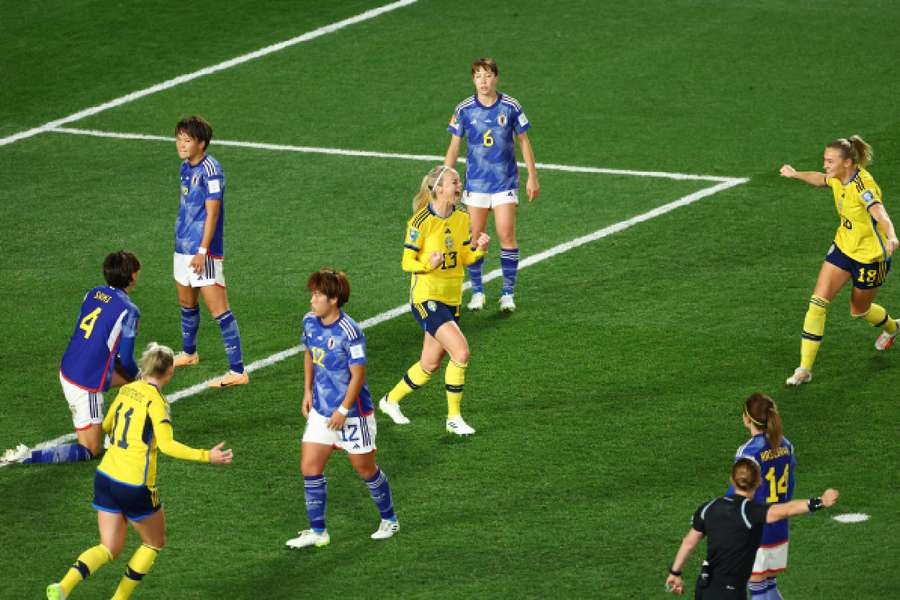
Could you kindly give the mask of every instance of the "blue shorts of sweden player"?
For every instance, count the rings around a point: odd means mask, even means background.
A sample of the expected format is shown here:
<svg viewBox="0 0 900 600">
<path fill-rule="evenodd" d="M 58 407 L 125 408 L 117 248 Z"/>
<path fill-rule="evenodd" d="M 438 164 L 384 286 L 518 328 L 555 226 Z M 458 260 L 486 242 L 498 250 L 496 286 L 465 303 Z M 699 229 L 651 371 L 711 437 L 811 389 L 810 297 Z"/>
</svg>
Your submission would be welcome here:
<svg viewBox="0 0 900 600">
<path fill-rule="evenodd" d="M 126 518 L 132 521 L 139 521 L 150 516 L 158 511 L 162 506 L 159 501 L 157 489 L 141 485 L 135 486 L 120 483 L 97 471 L 95 475 L 94 488 L 94 499 L 92 505 L 95 509 L 106 512 L 123 514 Z"/>
<path fill-rule="evenodd" d="M 833 244 L 826 255 L 825 260 L 841 269 L 850 273 L 853 286 L 860 289 L 871 289 L 879 287 L 883 284 L 891 265 L 891 260 L 872 263 L 863 263 L 855 260 L 843 253 L 837 244 Z"/>
<path fill-rule="evenodd" d="M 412 314 L 423 330 L 433 336 L 444 323 L 451 321 L 458 322 L 460 314 L 459 306 L 453 306 L 434 300 L 429 300 L 423 303 L 411 303 L 411 310 Z"/>
</svg>

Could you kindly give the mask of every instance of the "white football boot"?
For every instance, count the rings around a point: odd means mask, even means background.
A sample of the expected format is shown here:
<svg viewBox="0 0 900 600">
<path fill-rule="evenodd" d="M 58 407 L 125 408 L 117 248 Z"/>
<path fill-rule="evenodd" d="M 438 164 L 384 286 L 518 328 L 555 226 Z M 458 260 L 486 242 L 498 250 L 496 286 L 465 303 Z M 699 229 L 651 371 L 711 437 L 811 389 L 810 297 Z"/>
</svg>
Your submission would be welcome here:
<svg viewBox="0 0 900 600">
<path fill-rule="evenodd" d="M 499 308 L 501 312 L 514 312 L 516 309 L 516 305 L 512 294 L 502 294 L 499 300 Z"/>
<path fill-rule="evenodd" d="M 889 334 L 883 331 L 878 337 L 875 342 L 875 348 L 880 351 L 888 350 L 893 344 L 900 330 L 900 321 L 896 321 L 897 325 L 897 328 L 893 334 Z"/>
<path fill-rule="evenodd" d="M 393 536 L 399 529 L 399 523 L 395 520 L 382 519 L 377 530 L 371 535 L 371 539 L 378 540 L 387 539 Z"/>
<path fill-rule="evenodd" d="M 301 548 L 310 546 L 323 547 L 330 543 L 330 537 L 327 530 L 320 533 L 318 533 L 311 529 L 299 531 L 299 537 L 291 539 L 286 542 L 286 546 L 293 548 Z"/>
<path fill-rule="evenodd" d="M 387 399 L 387 395 L 384 395 L 379 402 L 379 408 L 381 412 L 389 416 L 394 423 L 400 425 L 410 424 L 411 420 L 405 417 L 401 411 L 398 403 L 391 402 Z"/>
<path fill-rule="evenodd" d="M 475 429 L 468 425 L 463 419 L 461 415 L 446 419 L 446 430 L 457 435 L 470 435 L 475 433 Z"/>
<path fill-rule="evenodd" d="M 794 371 L 793 375 L 786 379 L 785 383 L 789 386 L 798 386 L 811 381 L 812 375 L 809 370 L 801 367 L 799 367 Z"/>
<path fill-rule="evenodd" d="M 485 298 L 485 294 L 481 292 L 474 292 L 471 297 L 470 301 L 467 305 L 468 310 L 475 311 L 481 310 L 484 308 L 486 299 Z"/>
<path fill-rule="evenodd" d="M 30 457 L 31 451 L 25 444 L 18 444 L 15 448 L 7 449 L 0 459 L 0 465 L 20 463 Z"/>
</svg>

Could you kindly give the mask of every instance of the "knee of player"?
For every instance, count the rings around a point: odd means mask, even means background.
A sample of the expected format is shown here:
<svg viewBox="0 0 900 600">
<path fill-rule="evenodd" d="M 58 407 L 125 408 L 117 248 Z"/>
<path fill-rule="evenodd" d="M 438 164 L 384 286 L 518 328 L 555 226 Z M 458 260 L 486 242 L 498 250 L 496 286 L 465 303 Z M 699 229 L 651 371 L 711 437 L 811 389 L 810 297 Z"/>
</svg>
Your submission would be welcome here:
<svg viewBox="0 0 900 600">
<path fill-rule="evenodd" d="M 376 474 L 378 470 L 378 466 L 373 462 L 372 464 L 358 465 L 353 465 L 358 475 L 365 480 L 370 480 Z"/>
<path fill-rule="evenodd" d="M 470 357 L 470 352 L 467 345 L 453 352 L 451 355 L 451 357 L 454 362 L 464 365 L 468 364 Z"/>
</svg>

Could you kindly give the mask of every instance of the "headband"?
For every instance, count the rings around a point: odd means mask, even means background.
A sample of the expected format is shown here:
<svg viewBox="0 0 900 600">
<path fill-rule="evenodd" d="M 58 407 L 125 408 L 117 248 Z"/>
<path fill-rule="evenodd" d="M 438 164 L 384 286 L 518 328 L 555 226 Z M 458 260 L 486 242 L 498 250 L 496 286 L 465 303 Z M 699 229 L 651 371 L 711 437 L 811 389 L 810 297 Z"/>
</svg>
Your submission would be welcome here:
<svg viewBox="0 0 900 600">
<path fill-rule="evenodd" d="M 745 406 L 743 410 L 743 415 L 747 417 L 751 422 L 757 426 L 762 428 L 766 428 L 768 422 L 764 420 L 762 421 L 758 420 L 748 413 L 748 411 Z"/>
</svg>

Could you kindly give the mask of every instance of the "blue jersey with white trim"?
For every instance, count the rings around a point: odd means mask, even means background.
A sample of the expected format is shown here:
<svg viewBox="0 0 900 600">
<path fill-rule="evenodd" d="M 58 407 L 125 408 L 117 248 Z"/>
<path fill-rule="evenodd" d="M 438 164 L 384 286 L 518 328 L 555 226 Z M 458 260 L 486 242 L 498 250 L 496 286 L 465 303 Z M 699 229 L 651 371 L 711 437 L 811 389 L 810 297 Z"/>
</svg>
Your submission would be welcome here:
<svg viewBox="0 0 900 600">
<path fill-rule="evenodd" d="M 84 298 L 70 341 L 62 359 L 60 369 L 62 376 L 71 383 L 91 392 L 104 391 L 108 389 L 112 379 L 114 358 L 118 355 L 120 362 L 130 377 L 135 377 L 139 370 L 132 355 L 140 316 L 140 312 L 124 290 L 107 286 L 98 286 L 89 291 Z"/>
<path fill-rule="evenodd" d="M 792 499 L 795 486 L 794 472 L 796 468 L 796 463 L 793 446 L 786 438 L 782 438 L 781 445 L 775 451 L 771 448 L 765 434 L 761 433 L 754 436 L 736 451 L 735 461 L 749 457 L 760 466 L 762 477 L 762 484 L 758 487 L 752 501 L 762 504 L 786 503 Z M 761 545 L 766 546 L 777 545 L 787 541 L 789 536 L 789 521 L 785 519 L 777 522 L 765 525 Z M 733 486 L 729 486 L 728 494 L 733 492 Z"/>
<path fill-rule="evenodd" d="M 498 193 L 519 188 L 518 169 L 516 161 L 514 136 L 526 132 L 531 126 L 517 100 L 499 92 L 497 101 L 491 107 L 481 104 L 476 94 L 457 105 L 447 129 L 452 134 L 467 139 L 467 161 L 465 183 L 465 191 L 479 193 Z"/>
<path fill-rule="evenodd" d="M 367 363 L 365 337 L 357 323 L 342 311 L 339 318 L 331 325 L 324 325 L 321 320 L 312 313 L 308 313 L 304 318 L 303 325 L 302 341 L 312 358 L 314 373 L 312 407 L 320 414 L 328 418 L 340 406 L 345 398 L 351 376 L 350 365 L 363 365 Z M 357 399 L 348 412 L 349 417 L 367 416 L 373 412 L 373 405 L 370 393 L 366 382 L 364 382 Z"/>
<path fill-rule="evenodd" d="M 186 160 L 182 163 L 180 171 L 180 206 L 175 228 L 176 253 L 192 255 L 196 254 L 202 241 L 205 222 L 207 217 L 206 202 L 212 200 L 220 202 L 218 218 L 213 238 L 207 250 L 209 255 L 216 257 L 224 257 L 223 231 L 224 227 L 224 191 L 225 183 L 224 174 L 220 165 L 213 157 L 207 155 L 194 167 Z"/>
</svg>

